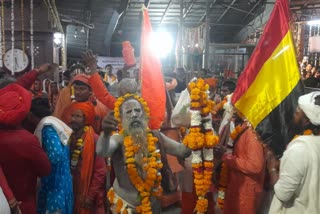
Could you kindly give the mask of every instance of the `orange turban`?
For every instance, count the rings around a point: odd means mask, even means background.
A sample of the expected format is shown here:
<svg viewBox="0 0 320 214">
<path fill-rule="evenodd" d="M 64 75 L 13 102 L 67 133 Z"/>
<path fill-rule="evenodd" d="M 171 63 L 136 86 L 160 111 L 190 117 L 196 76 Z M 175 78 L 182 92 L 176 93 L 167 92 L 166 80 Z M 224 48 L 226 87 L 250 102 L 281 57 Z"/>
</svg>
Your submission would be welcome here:
<svg viewBox="0 0 320 214">
<path fill-rule="evenodd" d="M 216 88 L 217 86 L 218 80 L 214 78 L 205 78 L 204 80 L 206 84 L 208 84 L 210 88 Z"/>
<path fill-rule="evenodd" d="M 19 125 L 26 116 L 30 110 L 31 104 L 32 95 L 29 91 L 18 85 L 13 83 L 1 89 L 0 90 L 0 124 L 2 125 L 11 126 L 15 126 Z"/>
<path fill-rule="evenodd" d="M 90 102 L 73 102 L 69 107 L 69 111 L 68 111 L 70 114 L 70 116 L 72 112 L 76 110 L 80 110 L 84 113 L 86 121 L 85 122 L 86 125 L 93 126 L 94 124 L 95 116 L 95 112 L 93 104 Z"/>
<path fill-rule="evenodd" d="M 87 85 L 90 86 L 89 82 L 90 76 L 85 74 L 79 74 L 75 76 L 72 80 L 72 85 L 74 81 L 78 81 L 82 82 Z"/>
</svg>

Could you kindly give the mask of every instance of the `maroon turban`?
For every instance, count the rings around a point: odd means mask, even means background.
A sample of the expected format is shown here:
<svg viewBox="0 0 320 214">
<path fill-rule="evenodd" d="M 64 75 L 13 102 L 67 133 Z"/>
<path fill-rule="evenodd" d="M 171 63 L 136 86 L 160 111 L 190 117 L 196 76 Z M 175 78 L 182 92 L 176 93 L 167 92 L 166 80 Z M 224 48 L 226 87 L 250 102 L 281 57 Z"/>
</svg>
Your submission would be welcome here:
<svg viewBox="0 0 320 214">
<path fill-rule="evenodd" d="M 95 125 L 94 124 L 95 118 L 95 111 L 94 107 L 92 103 L 88 101 L 89 102 L 74 102 L 70 105 L 69 110 L 70 115 L 71 115 L 73 111 L 77 110 L 81 110 L 84 114 L 86 119 L 85 124 L 91 126 Z"/>
<path fill-rule="evenodd" d="M 0 123 L 1 125 L 10 126 L 16 126 L 20 124 L 26 116 L 30 110 L 31 105 L 32 95 L 29 91 L 18 85 L 13 83 L 1 89 L 0 90 Z"/>
</svg>

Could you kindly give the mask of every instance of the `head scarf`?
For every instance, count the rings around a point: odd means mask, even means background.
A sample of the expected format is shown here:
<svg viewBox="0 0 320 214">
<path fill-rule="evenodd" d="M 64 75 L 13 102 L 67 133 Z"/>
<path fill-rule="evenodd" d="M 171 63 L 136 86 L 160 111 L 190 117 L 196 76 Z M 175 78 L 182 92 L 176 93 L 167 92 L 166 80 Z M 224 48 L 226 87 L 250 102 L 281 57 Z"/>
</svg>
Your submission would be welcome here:
<svg viewBox="0 0 320 214">
<path fill-rule="evenodd" d="M 85 74 L 79 74 L 75 76 L 72 80 L 72 85 L 75 81 L 79 81 L 89 86 L 90 87 L 91 87 L 89 83 L 90 76 Z"/>
<path fill-rule="evenodd" d="M 208 84 L 210 88 L 216 88 L 217 86 L 218 80 L 214 78 L 205 78 L 204 80 L 206 84 Z"/>
<path fill-rule="evenodd" d="M 0 90 L 0 123 L 1 125 L 10 126 L 16 126 L 20 124 L 29 112 L 31 105 L 32 94 L 30 92 L 18 85 L 13 83 L 1 89 Z"/>
<path fill-rule="evenodd" d="M 88 101 L 86 102 L 74 102 L 70 105 L 69 110 L 70 116 L 72 112 L 76 110 L 80 110 L 84 113 L 85 117 L 85 124 L 91 126 L 93 126 L 94 125 L 95 113 L 94 107 L 92 103 Z"/>
<path fill-rule="evenodd" d="M 316 92 L 312 92 L 310 93 L 299 97 L 298 104 L 299 106 L 308 118 L 312 124 L 317 126 L 320 125 L 320 106 L 315 104 L 315 98 L 318 96 L 320 96 L 320 92 L 318 91 Z"/>
<path fill-rule="evenodd" d="M 57 118 L 50 116 L 43 118 L 39 123 L 34 133 L 34 134 L 39 140 L 41 145 L 42 143 L 42 131 L 45 126 L 51 126 L 54 128 L 58 135 L 63 145 L 67 145 L 69 139 L 72 133 L 72 129 L 63 122 Z"/>
</svg>

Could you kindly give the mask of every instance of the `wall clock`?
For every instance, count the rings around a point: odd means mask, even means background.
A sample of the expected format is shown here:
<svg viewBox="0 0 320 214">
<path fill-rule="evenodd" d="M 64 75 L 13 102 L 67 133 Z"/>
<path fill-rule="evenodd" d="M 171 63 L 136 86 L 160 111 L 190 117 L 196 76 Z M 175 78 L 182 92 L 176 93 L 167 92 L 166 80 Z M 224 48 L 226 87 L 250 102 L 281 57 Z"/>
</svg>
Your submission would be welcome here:
<svg viewBox="0 0 320 214">
<path fill-rule="evenodd" d="M 10 49 L 4 54 L 3 61 L 5 68 L 12 72 L 12 68 L 15 73 L 26 71 L 30 63 L 30 60 L 28 56 L 23 50 L 19 49 Z M 14 56 L 12 59 L 12 51 Z M 13 64 L 13 68 L 12 66 Z"/>
</svg>

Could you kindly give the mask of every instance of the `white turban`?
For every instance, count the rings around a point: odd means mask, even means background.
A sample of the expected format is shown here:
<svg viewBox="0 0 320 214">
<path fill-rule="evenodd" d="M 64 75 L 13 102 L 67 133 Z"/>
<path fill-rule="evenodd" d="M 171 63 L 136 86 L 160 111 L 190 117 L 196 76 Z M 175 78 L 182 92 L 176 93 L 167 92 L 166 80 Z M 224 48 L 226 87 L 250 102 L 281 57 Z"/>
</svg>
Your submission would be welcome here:
<svg viewBox="0 0 320 214">
<path fill-rule="evenodd" d="M 298 104 L 299 106 L 308 118 L 312 124 L 317 126 L 320 125 L 320 106 L 315 104 L 315 98 L 318 96 L 320 96 L 320 91 L 316 91 L 318 92 L 312 92 L 310 93 L 299 97 Z"/>
</svg>

